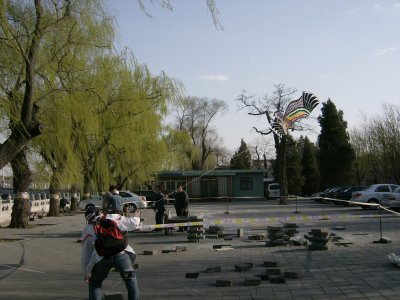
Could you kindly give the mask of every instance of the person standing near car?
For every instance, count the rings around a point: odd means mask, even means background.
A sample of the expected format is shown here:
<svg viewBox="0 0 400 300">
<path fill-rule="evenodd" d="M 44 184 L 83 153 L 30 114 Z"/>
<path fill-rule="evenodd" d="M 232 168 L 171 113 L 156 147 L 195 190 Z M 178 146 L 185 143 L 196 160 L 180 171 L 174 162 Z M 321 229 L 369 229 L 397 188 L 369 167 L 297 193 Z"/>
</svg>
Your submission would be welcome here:
<svg viewBox="0 0 400 300">
<path fill-rule="evenodd" d="M 82 251 L 81 266 L 84 276 L 85 282 L 89 284 L 89 300 L 99 300 L 103 299 L 102 294 L 102 283 L 107 277 L 110 271 L 113 267 L 118 271 L 126 286 L 129 300 L 135 300 L 139 299 L 139 290 L 133 265 L 137 255 L 129 244 L 120 252 L 111 256 L 100 256 L 97 252 L 95 246 L 95 240 L 96 232 L 95 230 L 96 222 L 100 216 L 99 211 L 94 207 L 89 207 L 85 213 L 88 223 L 83 232 L 82 237 Z M 117 213 L 107 213 L 104 217 L 116 223 L 119 229 L 123 232 L 131 231 L 137 228 L 141 222 L 136 212 L 134 216 L 128 218 Z M 114 202 L 112 199 L 110 206 L 116 208 L 117 211 L 122 211 L 122 207 L 120 206 L 120 202 Z"/>
<path fill-rule="evenodd" d="M 176 215 L 179 216 L 187 217 L 189 215 L 188 206 L 189 205 L 188 196 L 186 192 L 183 189 L 182 185 L 181 184 L 178 188 L 177 192 L 174 195 L 175 198 L 174 205 L 176 211 Z"/>
<path fill-rule="evenodd" d="M 155 212 L 155 218 L 156 224 L 164 224 L 164 218 L 166 209 L 165 208 L 165 197 L 163 193 L 161 191 L 161 186 L 157 186 L 156 189 L 157 196 L 155 198 L 154 205 L 153 203 L 153 208 Z M 153 231 L 159 231 L 163 230 L 160 228 L 158 228 Z"/>
<path fill-rule="evenodd" d="M 176 215 L 179 217 L 188 217 L 189 215 L 188 204 L 189 204 L 188 200 L 188 196 L 186 192 L 183 189 L 182 185 L 181 184 L 178 188 L 177 192 L 174 194 L 175 198 L 174 205 L 176 211 Z M 179 231 L 184 231 L 188 228 L 184 227 L 179 227 Z"/>
<path fill-rule="evenodd" d="M 119 192 L 117 189 L 116 185 L 111 185 L 109 189 L 109 193 L 108 191 L 103 197 L 102 211 L 105 213 L 117 213 L 122 215 L 124 211 L 120 210 L 117 210 L 117 206 L 122 209 L 122 198 L 119 194 Z"/>
</svg>

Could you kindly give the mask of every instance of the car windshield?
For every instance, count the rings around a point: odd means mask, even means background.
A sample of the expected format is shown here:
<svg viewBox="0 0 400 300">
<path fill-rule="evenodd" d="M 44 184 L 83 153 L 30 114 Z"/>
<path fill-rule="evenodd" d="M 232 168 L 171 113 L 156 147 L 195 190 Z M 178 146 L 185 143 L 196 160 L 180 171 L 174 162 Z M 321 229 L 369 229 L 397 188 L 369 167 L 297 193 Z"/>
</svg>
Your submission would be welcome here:
<svg viewBox="0 0 400 300">
<path fill-rule="evenodd" d="M 127 197 L 131 197 L 132 195 L 126 192 L 121 192 L 120 190 L 119 194 L 121 197 L 126 198 Z"/>
<path fill-rule="evenodd" d="M 390 192 L 389 186 L 387 185 L 383 185 L 376 187 L 375 192 Z"/>
</svg>

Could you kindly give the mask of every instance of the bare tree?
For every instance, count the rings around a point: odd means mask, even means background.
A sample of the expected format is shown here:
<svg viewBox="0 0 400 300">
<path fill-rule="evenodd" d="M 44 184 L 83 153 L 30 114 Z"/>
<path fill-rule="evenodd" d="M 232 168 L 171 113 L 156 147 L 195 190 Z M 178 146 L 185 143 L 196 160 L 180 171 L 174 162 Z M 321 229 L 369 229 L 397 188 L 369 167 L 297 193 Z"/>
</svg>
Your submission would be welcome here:
<svg viewBox="0 0 400 300">
<path fill-rule="evenodd" d="M 253 160 L 254 167 L 258 169 L 269 169 L 268 160 L 275 156 L 275 151 L 274 146 L 271 142 L 271 141 L 266 139 L 262 137 L 256 140 L 250 148 L 250 150 Z"/>
<path fill-rule="evenodd" d="M 285 135 L 280 138 L 277 134 L 275 134 L 270 125 L 274 122 L 273 113 L 277 111 L 283 111 L 285 106 L 292 100 L 292 96 L 295 94 L 296 90 L 292 88 L 288 88 L 283 84 L 281 83 L 274 86 L 274 90 L 271 96 L 266 95 L 264 98 L 260 99 L 252 95 L 248 95 L 244 91 L 238 98 L 238 100 L 241 104 L 241 109 L 246 109 L 249 115 L 258 117 L 262 116 L 267 118 L 268 126 L 265 128 L 261 129 L 253 127 L 256 132 L 264 136 L 272 134 L 273 136 L 277 159 L 276 158 L 278 176 L 278 180 L 280 184 L 280 194 L 281 192 L 280 204 L 288 204 L 288 186 L 286 170 L 286 145 L 287 139 Z"/>
<path fill-rule="evenodd" d="M 360 128 L 353 129 L 350 134 L 352 145 L 356 152 L 356 170 L 357 180 L 359 184 L 379 183 L 383 181 L 388 182 L 394 181 L 400 183 L 400 107 L 395 105 L 383 104 L 383 115 L 379 115 L 369 118 L 365 118 L 363 123 Z"/>
<path fill-rule="evenodd" d="M 184 151 L 186 156 L 191 162 L 192 169 L 197 170 L 204 169 L 206 161 L 211 154 L 222 152 L 221 144 L 221 139 L 214 128 L 212 128 L 211 124 L 214 119 L 219 113 L 223 113 L 227 108 L 227 104 L 223 100 L 193 97 L 187 97 L 182 99 L 176 106 L 176 110 L 175 121 L 176 129 L 187 134 L 190 138 L 191 142 L 190 146 L 185 148 Z"/>
</svg>

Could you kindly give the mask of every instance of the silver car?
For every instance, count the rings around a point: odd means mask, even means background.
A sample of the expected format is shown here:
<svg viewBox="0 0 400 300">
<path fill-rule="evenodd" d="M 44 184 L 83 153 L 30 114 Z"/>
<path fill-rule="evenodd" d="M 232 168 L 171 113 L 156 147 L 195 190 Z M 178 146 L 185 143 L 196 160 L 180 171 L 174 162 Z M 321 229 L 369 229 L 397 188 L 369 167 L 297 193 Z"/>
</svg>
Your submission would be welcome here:
<svg viewBox="0 0 400 300">
<path fill-rule="evenodd" d="M 362 203 L 381 204 L 382 198 L 384 194 L 391 193 L 395 188 L 399 187 L 399 185 L 391 184 L 374 184 L 361 191 L 360 191 L 353 193 L 352 197 L 349 201 L 355 202 Z M 355 204 L 362 206 L 360 207 L 364 209 L 371 208 L 375 208 L 372 206 L 365 205 L 359 204 Z"/>
<path fill-rule="evenodd" d="M 400 187 L 396 187 L 391 193 L 386 193 L 382 196 L 381 205 L 382 205 L 391 209 L 395 211 L 400 211 Z"/>
<path fill-rule="evenodd" d="M 123 200 L 121 201 L 125 204 L 128 204 L 130 212 L 131 211 L 133 211 L 137 209 L 142 209 L 147 208 L 147 204 L 146 197 L 142 196 L 140 196 L 132 192 L 128 191 L 119 191 L 119 195 L 121 196 Z M 102 208 L 103 202 L 103 198 L 102 196 L 99 196 L 80 201 L 79 206 L 78 205 L 79 210 L 86 210 L 87 207 L 92 206 L 98 207 L 100 209 Z"/>
</svg>

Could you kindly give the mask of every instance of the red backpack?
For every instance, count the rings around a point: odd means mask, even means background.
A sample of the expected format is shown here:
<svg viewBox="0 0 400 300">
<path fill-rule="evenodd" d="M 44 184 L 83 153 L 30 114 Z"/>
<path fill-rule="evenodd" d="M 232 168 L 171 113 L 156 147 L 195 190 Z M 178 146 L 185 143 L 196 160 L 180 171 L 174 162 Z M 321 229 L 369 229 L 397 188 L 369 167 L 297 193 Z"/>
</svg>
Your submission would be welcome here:
<svg viewBox="0 0 400 300">
<path fill-rule="evenodd" d="M 107 219 L 104 215 L 94 227 L 96 235 L 95 244 L 95 249 L 99 255 L 107 257 L 112 256 L 122 251 L 127 247 L 128 243 L 127 237 L 125 235 L 119 228 L 117 222 L 113 221 L 115 220 Z"/>
</svg>

